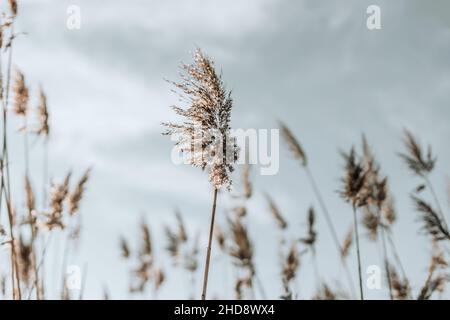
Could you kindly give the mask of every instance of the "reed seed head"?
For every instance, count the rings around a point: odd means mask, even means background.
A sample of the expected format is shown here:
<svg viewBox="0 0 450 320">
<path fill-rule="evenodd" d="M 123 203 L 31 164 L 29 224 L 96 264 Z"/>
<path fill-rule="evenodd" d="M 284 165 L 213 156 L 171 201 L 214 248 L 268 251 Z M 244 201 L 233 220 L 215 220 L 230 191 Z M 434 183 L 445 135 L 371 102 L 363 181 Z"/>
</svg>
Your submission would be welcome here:
<svg viewBox="0 0 450 320">
<path fill-rule="evenodd" d="M 446 283 L 450 280 L 450 276 L 448 272 L 448 263 L 447 263 L 443 253 L 435 241 L 433 246 L 433 250 L 432 254 L 427 278 L 425 283 L 421 290 L 417 300 L 426 300 L 430 299 L 434 292 L 438 292 L 442 293 L 445 289 Z"/>
<path fill-rule="evenodd" d="M 63 183 L 52 183 L 50 194 L 50 211 L 47 215 L 47 219 L 43 224 L 50 230 L 56 227 L 59 228 L 64 229 L 65 227 L 62 214 L 64 209 L 63 205 L 68 195 L 69 191 L 69 186 L 71 175 L 70 171 L 66 176 Z"/>
<path fill-rule="evenodd" d="M 397 218 L 397 215 L 395 209 L 394 201 L 392 197 L 388 195 L 388 198 L 384 202 L 382 208 L 382 212 L 384 220 L 388 226 L 392 226 L 395 222 Z"/>
<path fill-rule="evenodd" d="M 279 228 L 282 229 L 286 229 L 288 225 L 277 206 L 273 200 L 270 196 L 270 195 L 266 193 L 265 196 L 266 199 L 268 203 L 270 210 L 271 213 L 277 223 Z"/>
<path fill-rule="evenodd" d="M 401 153 L 400 156 L 406 163 L 410 169 L 415 174 L 419 176 L 423 176 L 427 174 L 432 171 L 435 165 L 436 159 L 432 154 L 431 146 L 428 146 L 428 149 L 426 155 L 418 142 L 411 132 L 405 129 L 404 132 L 404 143 L 406 147 L 407 151 L 406 153 Z"/>
<path fill-rule="evenodd" d="M 32 212 L 34 209 L 35 211 L 35 197 L 33 189 L 29 178 L 27 174 L 25 177 L 25 185 L 26 201 L 26 205 L 29 212 Z"/>
<path fill-rule="evenodd" d="M 145 256 L 150 257 L 152 256 L 152 245 L 149 227 L 145 221 L 141 222 L 142 242 L 141 250 L 140 252 L 141 256 Z"/>
<path fill-rule="evenodd" d="M 323 283 L 319 288 L 317 292 L 313 298 L 313 300 L 338 300 L 338 295 L 325 283 Z"/>
<path fill-rule="evenodd" d="M 378 232 L 378 227 L 380 227 L 380 220 L 378 215 L 368 208 L 364 208 L 366 209 L 363 212 L 363 224 L 366 229 L 367 229 L 369 238 L 370 240 L 375 241 L 377 240 Z"/>
<path fill-rule="evenodd" d="M 178 226 L 178 237 L 180 242 L 186 242 L 188 239 L 187 233 L 181 213 L 178 211 L 176 211 L 176 215 Z"/>
<path fill-rule="evenodd" d="M 154 273 L 154 277 L 155 287 L 156 290 L 159 290 L 162 284 L 164 283 L 165 279 L 165 274 L 161 268 L 157 268 Z"/>
<path fill-rule="evenodd" d="M 184 260 L 184 268 L 188 271 L 192 273 L 196 272 L 198 268 L 198 263 L 199 243 L 199 235 L 198 233 L 193 244 L 193 246 L 186 255 Z"/>
<path fill-rule="evenodd" d="M 411 195 L 411 199 L 414 201 L 415 208 L 421 215 L 421 219 L 423 223 L 423 229 L 432 237 L 434 241 L 450 240 L 450 233 L 441 219 L 439 215 L 432 207 L 432 206 L 417 196 Z"/>
<path fill-rule="evenodd" d="M 348 255 L 350 251 L 351 245 L 352 247 L 353 237 L 353 229 L 354 228 L 350 227 L 344 239 L 343 243 L 341 247 L 341 256 L 342 258 L 346 258 Z"/>
<path fill-rule="evenodd" d="M 238 218 L 233 220 L 229 219 L 228 220 L 230 226 L 233 243 L 229 248 L 229 255 L 235 258 L 236 264 L 242 267 L 246 267 L 253 270 L 253 247 L 249 238 L 247 228 L 242 224 L 241 219 Z"/>
<path fill-rule="evenodd" d="M 393 291 L 393 295 L 395 299 L 400 300 L 408 300 L 411 294 L 411 288 L 408 279 L 402 279 L 392 265 L 389 266 L 391 281 L 391 283 Z"/>
<path fill-rule="evenodd" d="M 120 240 L 121 256 L 126 259 L 130 257 L 130 251 L 129 246 L 127 240 L 123 237 L 122 236 Z"/>
<path fill-rule="evenodd" d="M 20 70 L 17 70 L 15 79 L 13 87 L 14 96 L 13 107 L 13 112 L 17 115 L 22 116 L 26 116 L 28 108 L 29 96 L 29 91 L 25 83 L 25 78 L 23 74 Z"/>
<path fill-rule="evenodd" d="M 287 255 L 283 264 L 283 269 L 282 273 L 283 279 L 285 283 L 289 283 L 291 280 L 295 278 L 297 271 L 298 268 L 300 264 L 299 255 L 297 248 L 297 246 L 293 243 Z"/>
<path fill-rule="evenodd" d="M 39 121 L 39 126 L 37 130 L 36 131 L 37 135 L 48 137 L 49 135 L 50 130 L 49 123 L 49 115 L 47 105 L 47 99 L 45 94 L 41 88 L 39 92 L 39 104 L 37 109 L 38 113 Z"/>
<path fill-rule="evenodd" d="M 175 260 L 174 259 L 175 264 L 178 263 L 179 251 L 180 240 L 178 234 L 174 232 L 167 226 L 165 228 L 165 233 L 168 243 L 166 247 L 167 251 L 169 252 L 170 256 L 174 258 Z"/>
<path fill-rule="evenodd" d="M 351 202 L 354 207 L 360 207 L 366 205 L 368 201 L 369 195 L 368 190 L 366 187 L 366 172 L 364 169 L 363 165 L 357 158 L 354 148 L 352 147 L 348 154 L 342 152 L 342 155 L 346 163 L 345 168 L 345 175 L 343 179 L 343 189 L 340 193 L 341 195 L 346 201 Z"/>
<path fill-rule="evenodd" d="M 317 237 L 317 232 L 315 229 L 315 212 L 313 208 L 314 207 L 310 207 L 308 211 L 308 219 L 307 223 L 308 227 L 308 232 L 307 237 L 300 239 L 301 242 L 311 247 L 313 247 L 316 241 Z"/>
<path fill-rule="evenodd" d="M 189 103 L 187 108 L 176 106 L 172 107 L 175 113 L 184 118 L 183 124 L 163 123 L 167 130 L 164 134 L 174 134 L 178 139 L 176 145 L 179 150 L 186 155 L 191 165 L 209 170 L 209 180 L 216 189 L 231 185 L 231 173 L 234 169 L 233 165 L 238 157 L 238 149 L 235 138 L 230 135 L 230 124 L 232 105 L 231 93 L 226 91 L 220 74 L 216 72 L 213 61 L 198 48 L 194 54 L 194 62 L 190 64 L 182 64 L 181 82 L 171 82 L 181 93 L 181 98 Z"/>
<path fill-rule="evenodd" d="M 8 0 L 9 7 L 11 12 L 13 16 L 16 16 L 17 14 L 18 7 L 17 5 L 17 1 L 15 0 Z"/>
<path fill-rule="evenodd" d="M 69 210 L 70 215 L 74 215 L 79 209 L 79 206 L 85 190 L 85 186 L 88 181 L 91 170 L 91 168 L 87 169 L 78 182 L 74 191 L 68 196 Z"/>
<path fill-rule="evenodd" d="M 301 161 L 302 166 L 306 167 L 308 163 L 306 154 L 298 141 L 290 130 L 284 123 L 280 122 L 280 124 L 282 135 L 292 152 L 295 158 Z"/>
<path fill-rule="evenodd" d="M 19 251 L 18 254 L 18 260 L 19 268 L 21 276 L 21 280 L 26 284 L 30 284 L 29 283 L 32 277 L 33 264 L 32 259 L 32 248 L 31 244 L 27 243 L 25 243 L 22 237 L 23 236 L 20 236 L 17 250 Z"/>
</svg>

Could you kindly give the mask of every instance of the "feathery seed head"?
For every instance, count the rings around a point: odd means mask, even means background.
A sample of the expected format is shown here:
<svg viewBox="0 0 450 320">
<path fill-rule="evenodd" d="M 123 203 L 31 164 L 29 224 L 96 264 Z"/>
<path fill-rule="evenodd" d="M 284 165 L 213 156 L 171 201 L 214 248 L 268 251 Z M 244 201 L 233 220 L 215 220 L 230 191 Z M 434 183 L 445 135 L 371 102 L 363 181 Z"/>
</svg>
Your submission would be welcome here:
<svg viewBox="0 0 450 320">
<path fill-rule="evenodd" d="M 23 280 L 27 285 L 30 282 L 33 269 L 32 256 L 32 247 L 30 243 L 25 243 L 21 235 L 19 239 L 19 244 L 17 249 L 18 251 L 18 260 L 19 268 L 21 276 L 21 280 Z"/>
<path fill-rule="evenodd" d="M 365 208 L 363 218 L 363 224 L 367 230 L 368 231 L 369 239 L 373 241 L 377 240 L 378 231 L 378 227 L 380 227 L 380 220 L 378 215 L 372 212 L 369 208 Z"/>
<path fill-rule="evenodd" d="M 29 212 L 32 212 L 35 208 L 35 197 L 31 183 L 27 174 L 25 177 L 25 184 L 26 202 L 27 208 Z"/>
<path fill-rule="evenodd" d="M 341 248 L 341 256 L 342 258 L 346 258 L 348 255 L 350 251 L 351 246 L 353 241 L 353 229 L 351 226 L 345 237 Z"/>
<path fill-rule="evenodd" d="M 72 216 L 73 215 L 78 211 L 79 207 L 83 194 L 85 190 L 85 186 L 89 178 L 90 173 L 92 169 L 88 168 L 78 182 L 74 191 L 70 194 L 68 198 L 69 206 L 69 212 Z"/>
<path fill-rule="evenodd" d="M 123 258 L 129 258 L 130 256 L 130 251 L 127 240 L 123 237 L 121 237 L 120 242 L 121 254 Z"/>
<path fill-rule="evenodd" d="M 366 184 L 366 172 L 363 167 L 362 163 L 356 158 L 356 154 L 353 146 L 348 154 L 342 152 L 342 155 L 346 162 L 345 169 L 346 169 L 344 178 L 342 180 L 344 184 L 343 189 L 340 193 L 343 198 L 347 201 L 352 203 L 352 205 L 356 207 L 360 207 L 366 205 L 369 197 L 368 189 L 365 188 Z"/>
<path fill-rule="evenodd" d="M 313 298 L 313 300 L 338 300 L 338 295 L 325 283 L 323 283 L 319 288 L 317 292 Z"/>
<path fill-rule="evenodd" d="M 10 9 L 13 16 L 16 16 L 17 14 L 18 7 L 17 5 L 17 1 L 15 0 L 8 0 L 9 6 Z"/>
<path fill-rule="evenodd" d="M 67 197 L 69 190 L 69 184 L 71 175 L 70 171 L 66 176 L 66 177 L 63 183 L 52 183 L 50 194 L 50 212 L 46 215 L 48 219 L 44 222 L 44 226 L 51 230 L 56 227 L 58 227 L 62 229 L 65 228 L 62 215 L 63 211 L 63 205 L 64 201 Z"/>
<path fill-rule="evenodd" d="M 408 279 L 402 279 L 392 265 L 389 265 L 389 270 L 391 279 L 391 283 L 393 291 L 394 298 L 398 300 L 406 300 L 410 297 L 411 291 L 411 290 Z"/>
<path fill-rule="evenodd" d="M 308 163 L 306 154 L 302 148 L 300 144 L 287 126 L 281 122 L 280 121 L 280 125 L 283 137 L 291 150 L 295 158 L 301 161 L 302 166 L 306 167 Z"/>
<path fill-rule="evenodd" d="M 158 290 L 159 290 L 161 286 L 165 280 L 165 274 L 161 268 L 157 268 L 154 272 L 155 289 Z"/>
<path fill-rule="evenodd" d="M 228 221 L 230 226 L 233 244 L 229 249 L 229 253 L 235 260 L 236 264 L 242 267 L 246 267 L 252 270 L 253 268 L 253 247 L 250 241 L 246 227 L 242 224 L 241 219 L 238 218 L 233 220 L 229 219 Z"/>
<path fill-rule="evenodd" d="M 201 50 L 197 49 L 194 54 L 194 64 L 182 64 L 181 68 L 183 72 L 181 76 L 181 82 L 171 82 L 180 91 L 183 99 L 190 105 L 186 108 L 173 106 L 175 113 L 184 118 L 183 124 L 163 123 L 167 130 L 164 134 L 174 134 L 177 140 L 176 146 L 187 158 L 191 165 L 209 170 L 209 180 L 215 188 L 219 189 L 223 186 L 231 186 L 230 174 L 234 169 L 233 165 L 238 157 L 238 149 L 235 138 L 230 135 L 230 124 L 232 105 L 232 101 L 230 93 L 226 91 L 220 74 L 216 72 L 213 61 L 209 57 L 205 56 Z"/>
<path fill-rule="evenodd" d="M 269 206 L 270 210 L 271 213 L 278 225 L 280 229 L 286 229 L 288 225 L 277 206 L 271 197 L 266 193 L 265 196 Z"/>
<path fill-rule="evenodd" d="M 405 129 L 404 133 L 405 137 L 404 139 L 404 143 L 407 149 L 407 153 L 400 154 L 400 156 L 406 163 L 410 169 L 415 175 L 423 176 L 427 174 L 433 170 L 436 160 L 436 158 L 432 156 L 431 146 L 429 146 L 426 155 L 424 153 L 420 145 L 416 139 L 411 132 Z"/>
<path fill-rule="evenodd" d="M 301 242 L 311 247 L 313 247 L 316 241 L 317 237 L 317 232 L 315 229 L 315 212 L 313 208 L 314 207 L 310 207 L 308 211 L 308 234 L 306 238 L 304 238 L 300 239 Z"/>
<path fill-rule="evenodd" d="M 13 89 L 14 94 L 13 111 L 16 114 L 20 116 L 25 116 L 27 112 L 28 108 L 29 95 L 29 91 L 25 83 L 25 78 L 23 74 L 20 70 L 17 70 L 14 84 Z"/>
<path fill-rule="evenodd" d="M 450 233 L 447 229 L 445 225 L 438 214 L 431 205 L 426 202 L 422 199 L 416 196 L 411 195 L 411 199 L 413 200 L 416 210 L 421 214 L 421 218 L 423 222 L 423 229 L 432 237 L 434 241 L 450 240 Z"/>
<path fill-rule="evenodd" d="M 41 87 L 39 94 L 39 104 L 37 109 L 38 113 L 39 121 L 39 126 L 36 132 L 37 135 L 41 135 L 45 137 L 48 137 L 50 129 L 49 124 L 49 115 L 47 105 L 47 99 Z"/>
<path fill-rule="evenodd" d="M 397 215 L 395 210 L 394 201 L 393 199 L 390 195 L 383 204 L 382 208 L 381 208 L 385 223 L 389 226 L 392 226 L 395 222 L 397 218 Z"/>
<path fill-rule="evenodd" d="M 187 233 L 186 230 L 184 223 L 184 221 L 180 212 L 178 211 L 176 211 L 176 216 L 178 224 L 178 237 L 181 243 L 182 242 L 186 242 L 188 239 Z"/>
<path fill-rule="evenodd" d="M 146 256 L 151 258 L 152 254 L 152 245 L 149 226 L 143 220 L 141 223 L 142 241 L 142 245 L 141 250 L 140 252 L 141 256 Z"/>
<path fill-rule="evenodd" d="M 299 255 L 297 248 L 297 247 L 294 242 L 290 249 L 288 254 L 285 259 L 283 266 L 283 271 L 282 273 L 283 277 L 283 281 L 288 284 L 291 280 L 295 278 L 297 270 L 300 264 Z"/>
</svg>

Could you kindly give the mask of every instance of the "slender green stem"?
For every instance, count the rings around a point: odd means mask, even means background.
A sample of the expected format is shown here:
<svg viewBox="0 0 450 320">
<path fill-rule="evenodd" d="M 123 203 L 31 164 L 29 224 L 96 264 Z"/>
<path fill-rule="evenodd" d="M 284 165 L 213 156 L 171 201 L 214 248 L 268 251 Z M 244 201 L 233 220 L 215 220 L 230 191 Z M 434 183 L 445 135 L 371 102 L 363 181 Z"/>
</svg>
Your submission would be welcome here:
<svg viewBox="0 0 450 320">
<path fill-rule="evenodd" d="M 210 261 L 212 242 L 214 227 L 214 226 L 216 207 L 218 189 L 214 188 L 213 197 L 213 203 L 211 216 L 211 220 L 209 236 L 207 252 L 205 264 L 204 277 L 202 294 L 201 299 L 206 301 L 206 297 L 208 281 L 209 271 Z"/>
</svg>

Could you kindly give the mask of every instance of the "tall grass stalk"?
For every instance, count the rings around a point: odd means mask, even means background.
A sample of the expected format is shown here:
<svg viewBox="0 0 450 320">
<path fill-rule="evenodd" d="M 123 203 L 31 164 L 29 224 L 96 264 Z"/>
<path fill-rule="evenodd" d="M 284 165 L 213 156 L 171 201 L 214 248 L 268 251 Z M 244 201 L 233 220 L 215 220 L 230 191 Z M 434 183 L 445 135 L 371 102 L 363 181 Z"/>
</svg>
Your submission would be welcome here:
<svg viewBox="0 0 450 320">
<path fill-rule="evenodd" d="M 360 251 L 359 234 L 358 230 L 357 211 L 355 205 L 353 205 L 353 218 L 355 234 L 356 246 L 357 255 L 358 269 L 359 282 L 360 296 L 360 300 L 364 300 L 363 284 L 362 277 L 362 271 L 361 260 Z"/>
<path fill-rule="evenodd" d="M 203 286 L 201 298 L 202 300 L 206 300 L 206 297 L 208 281 L 210 263 L 211 251 L 213 235 L 215 219 L 216 208 L 217 198 L 218 189 L 214 187 L 213 196 L 213 202 L 212 206 L 211 219 L 209 235 L 207 251 L 205 265 L 204 269 Z"/>
<path fill-rule="evenodd" d="M 321 208 L 321 210 L 325 218 L 329 231 L 331 235 L 337 251 L 340 260 L 344 270 L 351 293 L 353 296 L 355 291 L 354 286 L 351 274 L 346 261 L 344 257 L 341 255 L 342 249 L 338 235 L 330 214 L 324 201 L 320 191 L 310 170 L 308 166 L 304 167 L 308 179 L 318 202 Z"/>
</svg>

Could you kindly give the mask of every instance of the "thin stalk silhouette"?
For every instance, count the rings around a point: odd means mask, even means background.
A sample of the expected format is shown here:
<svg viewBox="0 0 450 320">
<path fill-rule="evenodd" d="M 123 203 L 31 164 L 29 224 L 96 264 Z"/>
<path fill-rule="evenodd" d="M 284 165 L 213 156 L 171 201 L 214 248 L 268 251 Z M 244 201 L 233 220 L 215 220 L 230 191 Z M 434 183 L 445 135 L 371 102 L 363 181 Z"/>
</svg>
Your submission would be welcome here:
<svg viewBox="0 0 450 320">
<path fill-rule="evenodd" d="M 305 171 L 310 184 L 317 200 L 318 201 L 330 232 L 336 248 L 348 282 L 350 291 L 353 296 L 355 295 L 355 291 L 351 275 L 345 260 L 341 255 L 342 249 L 338 235 L 330 214 L 323 199 L 322 195 L 320 191 L 309 167 L 308 162 L 307 156 L 300 144 L 288 127 L 281 122 L 279 122 L 283 136 L 284 136 L 285 140 L 292 152 L 294 157 L 298 160 Z"/>
<path fill-rule="evenodd" d="M 385 267 L 385 271 L 387 276 L 387 280 L 388 284 L 390 299 L 393 300 L 393 299 L 392 278 L 390 272 L 389 264 L 387 256 L 387 251 L 385 235 L 385 231 L 383 227 L 384 226 L 381 226 L 380 235 L 382 244 L 383 254 L 384 263 Z"/>
<path fill-rule="evenodd" d="M 448 230 L 448 225 L 443 211 L 439 201 L 437 197 L 437 195 L 430 180 L 428 176 L 424 175 L 423 177 L 426 184 L 434 200 L 440 214 L 442 220 L 447 230 Z"/>
<path fill-rule="evenodd" d="M 1 200 L 4 193 L 9 223 L 9 228 L 11 240 L 11 271 L 12 281 L 13 299 L 17 298 L 21 300 L 20 278 L 17 259 L 16 257 L 15 240 L 13 224 L 14 223 L 13 212 L 11 205 L 11 198 L 10 175 L 8 155 L 7 122 L 8 119 L 7 114 L 9 98 L 12 63 L 12 57 L 13 41 L 11 40 L 8 53 L 5 90 L 3 90 L 3 76 L 2 79 L 2 86 L 1 90 L 2 96 L 3 126 L 2 153 L 1 176 L 0 199 L 0 209 L 1 207 Z M 10 28 L 10 37 L 14 37 L 14 20 L 12 20 Z"/>
<path fill-rule="evenodd" d="M 359 279 L 360 299 L 364 300 L 363 286 L 362 277 L 362 270 L 360 252 L 359 236 L 358 229 L 358 224 L 357 219 L 356 208 L 354 204 L 353 207 L 353 217 L 355 234 L 356 246 L 357 253 L 358 271 Z"/>
<path fill-rule="evenodd" d="M 260 278 L 256 272 L 256 270 L 254 270 L 254 275 L 253 275 L 256 281 L 256 283 L 258 286 L 259 291 L 262 299 L 265 300 L 267 299 L 267 296 L 264 287 Z"/>
<path fill-rule="evenodd" d="M 351 293 L 354 295 L 355 291 L 354 286 L 350 272 L 346 262 L 345 258 L 341 256 L 342 248 L 338 235 L 330 214 L 327 208 L 320 191 L 310 170 L 308 166 L 304 166 L 305 171 L 308 179 L 318 202 L 320 206 L 324 216 L 331 235 L 336 248 L 347 279 Z"/>
<path fill-rule="evenodd" d="M 201 298 L 202 300 L 206 300 L 207 287 L 208 283 L 209 270 L 210 262 L 211 251 L 213 235 L 215 221 L 215 217 L 217 198 L 218 189 L 214 187 L 213 198 L 213 202 L 211 216 L 211 221 L 209 235 L 208 245 L 206 259 L 205 263 L 204 276 L 202 294 Z"/>
</svg>

